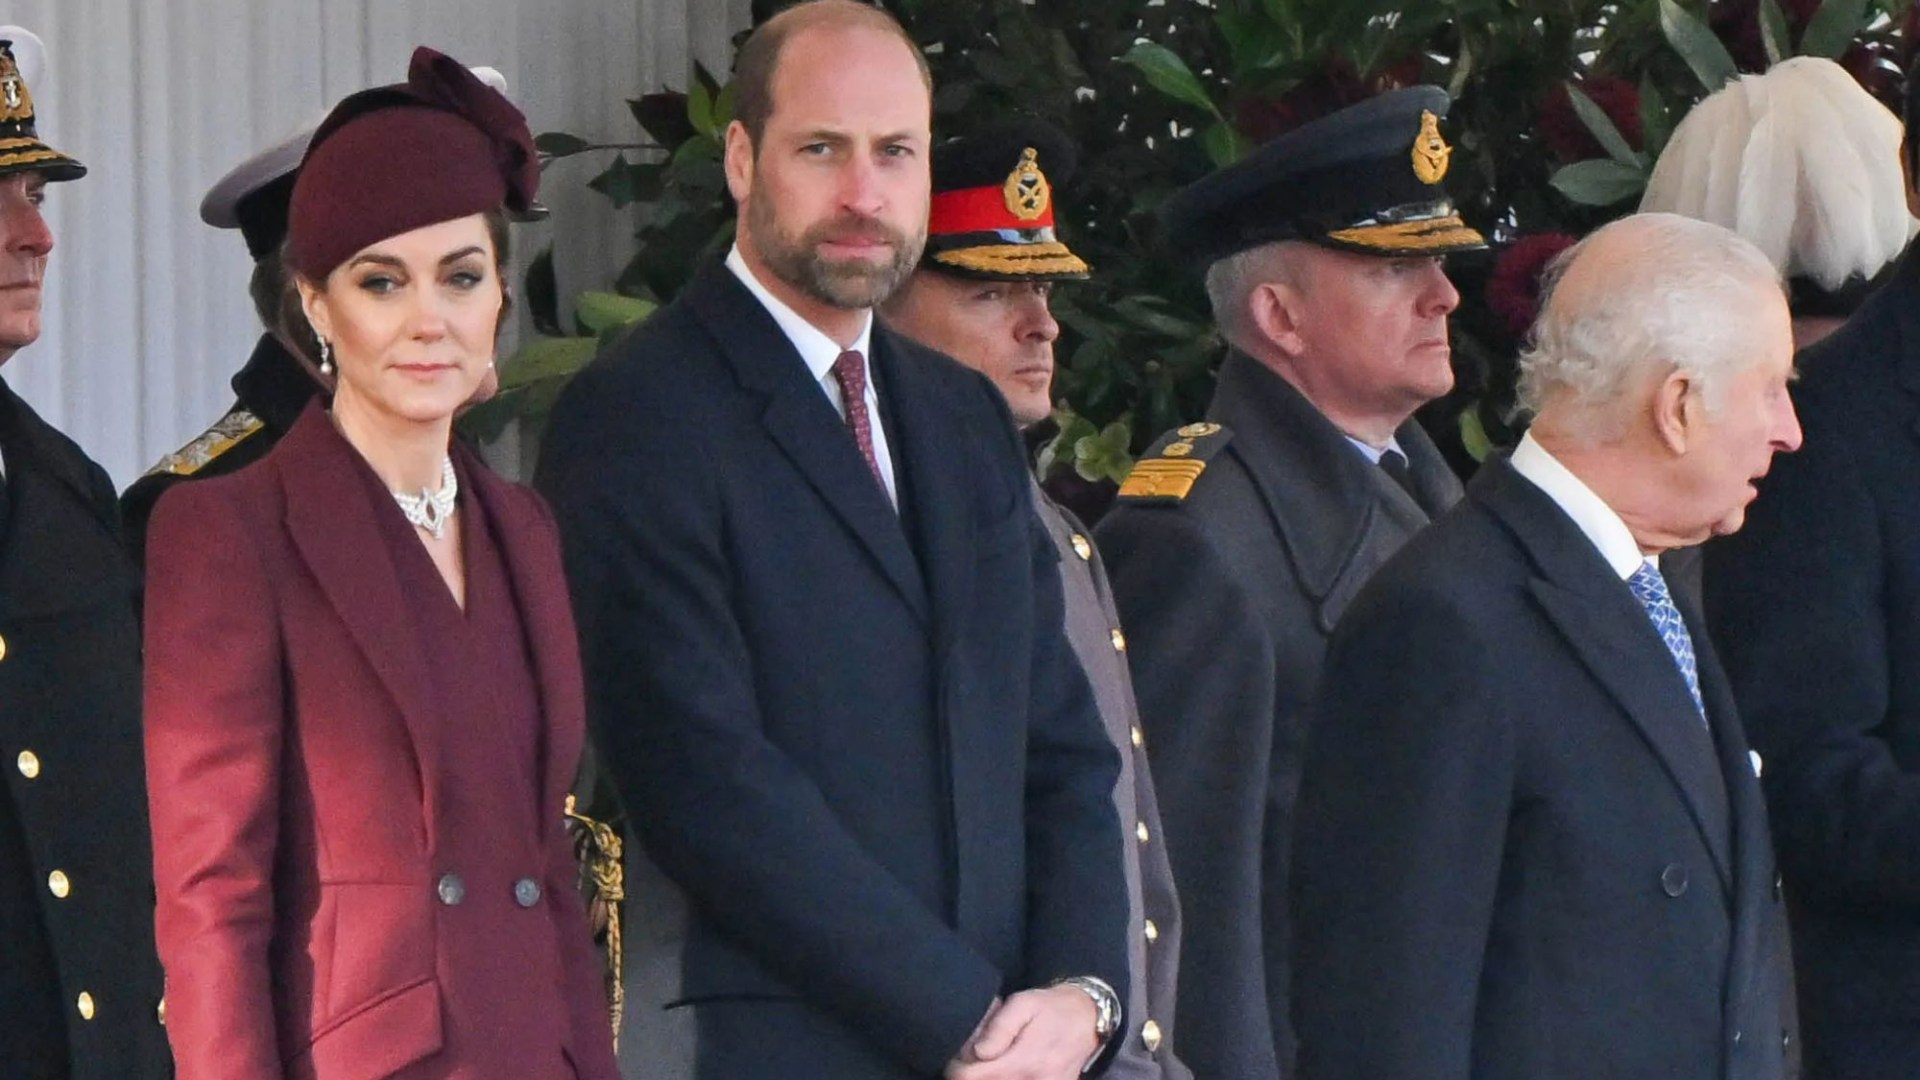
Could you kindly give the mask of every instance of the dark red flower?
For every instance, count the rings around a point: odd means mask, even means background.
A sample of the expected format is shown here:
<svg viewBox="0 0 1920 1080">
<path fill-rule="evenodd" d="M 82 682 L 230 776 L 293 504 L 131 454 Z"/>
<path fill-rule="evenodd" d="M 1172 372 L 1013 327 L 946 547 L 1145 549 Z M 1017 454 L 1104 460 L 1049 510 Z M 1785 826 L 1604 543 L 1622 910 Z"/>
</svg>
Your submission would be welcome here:
<svg viewBox="0 0 1920 1080">
<path fill-rule="evenodd" d="M 1740 71 L 1752 73 L 1763 71 L 1769 66 L 1759 21 L 1759 0 L 1716 0 L 1709 9 L 1708 22 L 1711 29 L 1725 44 Z M 1778 0 L 1788 26 L 1791 38 L 1797 41 L 1821 6 L 1823 0 Z"/>
<path fill-rule="evenodd" d="M 1488 306 L 1517 340 L 1524 337 L 1538 314 L 1542 274 L 1553 258 L 1577 242 L 1575 236 L 1560 232 L 1546 232 L 1523 237 L 1500 253 L 1489 276 L 1486 288 Z"/>
<path fill-rule="evenodd" d="M 1541 111 L 1540 124 L 1542 136 L 1548 147 L 1561 161 L 1569 163 L 1606 156 L 1606 152 L 1574 110 L 1565 83 L 1556 83 L 1550 91 Z M 1589 75 L 1577 85 L 1609 117 L 1632 149 L 1642 149 L 1644 136 L 1641 120 L 1639 91 L 1633 83 L 1612 76 Z"/>
</svg>

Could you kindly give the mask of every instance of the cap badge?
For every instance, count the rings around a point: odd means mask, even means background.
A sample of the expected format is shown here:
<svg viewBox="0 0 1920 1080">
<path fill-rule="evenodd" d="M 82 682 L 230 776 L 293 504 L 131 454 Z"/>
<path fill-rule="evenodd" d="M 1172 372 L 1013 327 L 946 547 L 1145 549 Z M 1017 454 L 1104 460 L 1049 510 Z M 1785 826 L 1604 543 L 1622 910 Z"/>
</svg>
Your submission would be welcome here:
<svg viewBox="0 0 1920 1080">
<path fill-rule="evenodd" d="M 1428 184 L 1438 184 L 1445 176 L 1448 171 L 1452 149 L 1440 134 L 1438 117 L 1431 111 L 1423 110 L 1421 116 L 1421 127 L 1412 149 L 1412 164 L 1415 175 L 1422 182 Z"/>
<path fill-rule="evenodd" d="M 13 58 L 9 53 L 0 52 L 0 99 L 4 104 L 4 110 L 0 112 L 0 119 L 15 121 L 31 120 L 33 116 L 32 98 Z"/>
<path fill-rule="evenodd" d="M 1020 161 L 1008 176 L 1003 188 L 1004 199 L 1008 210 L 1020 221 L 1036 221 L 1045 215 L 1051 204 L 1051 186 L 1037 165 L 1037 149 L 1028 146 L 1023 151 Z"/>
</svg>

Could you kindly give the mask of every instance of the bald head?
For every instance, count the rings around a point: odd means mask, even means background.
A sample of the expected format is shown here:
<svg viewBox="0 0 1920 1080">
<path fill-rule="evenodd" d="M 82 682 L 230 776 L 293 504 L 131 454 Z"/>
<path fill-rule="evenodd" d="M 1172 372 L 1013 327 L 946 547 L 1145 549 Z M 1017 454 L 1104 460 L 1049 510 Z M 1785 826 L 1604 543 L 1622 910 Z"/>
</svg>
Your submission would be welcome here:
<svg viewBox="0 0 1920 1080">
<path fill-rule="evenodd" d="M 1520 400 L 1539 422 L 1585 441 L 1605 441 L 1620 434 L 1621 425 L 1651 383 L 1670 371 L 1679 371 L 1700 386 L 1709 406 L 1716 403 L 1727 379 L 1764 352 L 1773 332 L 1786 324 L 1785 298 L 1777 269 L 1758 248 L 1725 228 L 1671 213 L 1635 214 L 1602 227 L 1560 257 L 1550 269 L 1545 302 L 1520 365 Z"/>
</svg>

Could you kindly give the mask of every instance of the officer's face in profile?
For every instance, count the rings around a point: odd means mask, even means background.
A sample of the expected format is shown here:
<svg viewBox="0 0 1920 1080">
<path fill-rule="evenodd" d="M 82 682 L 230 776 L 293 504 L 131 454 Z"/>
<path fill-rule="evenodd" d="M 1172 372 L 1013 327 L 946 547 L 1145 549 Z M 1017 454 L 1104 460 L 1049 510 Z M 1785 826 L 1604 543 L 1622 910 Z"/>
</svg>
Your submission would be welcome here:
<svg viewBox="0 0 1920 1080">
<path fill-rule="evenodd" d="M 1292 340 L 1284 343 L 1319 386 L 1315 400 L 1338 399 L 1346 411 L 1388 416 L 1406 413 L 1448 392 L 1453 384 L 1447 318 L 1460 301 L 1438 257 L 1387 257 L 1358 254 L 1303 243 L 1295 249 L 1295 284 L 1288 289 Z"/>
<path fill-rule="evenodd" d="M 920 270 L 885 308 L 886 321 L 896 330 L 946 354 L 987 376 L 1002 392 L 1017 423 L 1024 428 L 1047 418 L 1052 410 L 1050 388 L 1053 372 L 1053 345 L 1060 331 L 1049 310 L 1051 283 L 973 280 L 932 270 Z"/>
<path fill-rule="evenodd" d="M 744 257 L 765 266 L 781 284 L 782 299 L 805 315 L 810 304 L 844 311 L 871 308 L 892 293 L 911 274 L 924 245 L 929 202 L 930 98 L 915 58 L 901 39 L 868 27 L 821 27 L 796 33 L 784 46 L 771 85 L 772 110 L 757 145 L 737 122 L 728 131 L 726 166 L 730 188 L 743 205 L 739 241 Z"/>
<path fill-rule="evenodd" d="M 47 258 L 53 246 L 53 236 L 40 211 L 47 180 L 38 172 L 19 172 L 0 177 L 0 291 L 0 364 L 39 337 L 41 325 L 41 284 Z"/>
</svg>

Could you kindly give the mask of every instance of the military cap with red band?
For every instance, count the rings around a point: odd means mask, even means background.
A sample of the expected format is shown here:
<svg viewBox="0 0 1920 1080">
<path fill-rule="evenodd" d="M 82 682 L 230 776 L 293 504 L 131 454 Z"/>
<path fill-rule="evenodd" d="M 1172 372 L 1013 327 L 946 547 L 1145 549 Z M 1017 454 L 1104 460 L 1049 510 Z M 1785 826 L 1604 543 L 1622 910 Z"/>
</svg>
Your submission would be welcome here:
<svg viewBox="0 0 1920 1080">
<path fill-rule="evenodd" d="M 1059 241 L 1055 232 L 1054 186 L 1070 177 L 1075 163 L 1071 140 L 1056 128 L 1037 120 L 1014 121 L 978 134 L 950 140 L 934 147 L 931 167 L 933 192 L 923 267 L 961 276 L 993 280 L 1036 281 L 1085 278 L 1088 265 Z"/>
<path fill-rule="evenodd" d="M 499 208 L 522 214 L 534 203 L 539 183 L 539 163 L 525 118 L 506 98 L 453 59 L 424 46 L 413 53 L 407 82 L 360 92 L 343 99 L 316 130 L 303 158 L 288 207 L 288 263 L 307 279 L 317 281 L 364 247 L 418 228 Z"/>
</svg>

